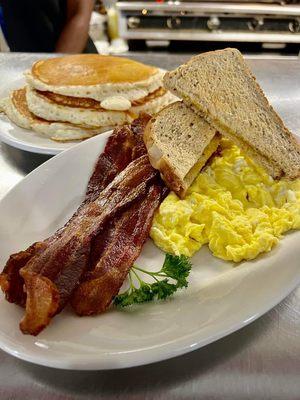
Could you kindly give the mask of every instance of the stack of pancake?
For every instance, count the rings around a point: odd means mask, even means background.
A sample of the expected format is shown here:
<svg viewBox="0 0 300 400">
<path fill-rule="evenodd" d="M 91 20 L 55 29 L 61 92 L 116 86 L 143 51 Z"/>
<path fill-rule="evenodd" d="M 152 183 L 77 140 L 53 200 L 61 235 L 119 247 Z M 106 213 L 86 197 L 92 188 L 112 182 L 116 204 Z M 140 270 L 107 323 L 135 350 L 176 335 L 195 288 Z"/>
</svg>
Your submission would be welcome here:
<svg viewBox="0 0 300 400">
<path fill-rule="evenodd" d="M 177 98 L 162 87 L 162 79 L 164 71 L 129 59 L 116 57 L 89 54 L 87 55 L 74 55 L 37 61 L 25 75 L 27 85 L 23 88 L 12 91 L 9 97 L 1 100 L 0 107 L 14 123 L 21 127 L 38 132 L 58 141 L 64 141 L 84 139 L 122 124 L 130 122 L 141 113 L 154 114 Z"/>
</svg>

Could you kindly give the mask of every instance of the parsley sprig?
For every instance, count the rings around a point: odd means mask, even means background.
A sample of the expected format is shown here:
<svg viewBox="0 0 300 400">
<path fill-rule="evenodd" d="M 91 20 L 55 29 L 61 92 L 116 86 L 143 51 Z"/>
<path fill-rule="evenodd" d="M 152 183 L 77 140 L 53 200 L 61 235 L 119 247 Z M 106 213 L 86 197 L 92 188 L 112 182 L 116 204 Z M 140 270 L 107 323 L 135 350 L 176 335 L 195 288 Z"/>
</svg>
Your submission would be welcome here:
<svg viewBox="0 0 300 400">
<path fill-rule="evenodd" d="M 125 307 L 133 304 L 137 304 L 150 301 L 157 299 L 160 300 L 165 299 L 175 293 L 178 289 L 183 288 L 188 286 L 187 278 L 190 272 L 192 266 L 189 258 L 183 255 L 179 256 L 175 256 L 167 253 L 161 270 L 156 272 L 147 271 L 135 265 L 134 264 L 129 273 L 129 288 L 123 293 L 116 296 L 114 300 L 114 304 L 121 307 Z M 140 273 L 143 273 L 151 277 L 155 281 L 152 283 L 146 282 L 141 278 Z"/>
</svg>

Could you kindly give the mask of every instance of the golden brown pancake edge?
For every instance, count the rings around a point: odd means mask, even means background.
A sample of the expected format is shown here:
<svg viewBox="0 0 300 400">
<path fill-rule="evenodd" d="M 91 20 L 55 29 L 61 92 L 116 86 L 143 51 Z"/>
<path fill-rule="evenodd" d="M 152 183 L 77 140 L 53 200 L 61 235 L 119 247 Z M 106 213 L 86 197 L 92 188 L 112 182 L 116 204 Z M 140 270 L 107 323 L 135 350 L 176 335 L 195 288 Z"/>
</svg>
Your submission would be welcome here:
<svg viewBox="0 0 300 400">
<path fill-rule="evenodd" d="M 20 89 L 13 90 L 11 94 L 11 99 L 15 108 L 33 123 L 47 124 L 49 125 L 55 123 L 62 123 L 67 126 L 81 128 L 87 131 L 91 130 L 91 131 L 102 127 L 94 126 L 86 126 L 82 124 L 75 124 L 63 121 L 49 121 L 45 119 L 39 117 L 32 113 L 29 109 L 27 104 L 26 95 L 26 87 L 24 87 Z"/>
<path fill-rule="evenodd" d="M 32 75 L 39 80 L 47 85 L 60 86 L 85 86 L 101 84 L 117 84 L 136 83 L 140 81 L 145 81 L 158 72 L 158 68 L 150 66 L 125 58 L 92 54 L 81 54 L 40 60 L 34 63 L 31 70 Z"/>
<path fill-rule="evenodd" d="M 41 97 L 50 102 L 63 106 L 78 108 L 82 108 L 99 111 L 99 112 L 103 111 L 103 112 L 108 110 L 102 108 L 99 101 L 90 98 L 78 97 L 67 96 L 46 91 L 35 90 L 36 94 Z M 147 103 L 164 95 L 167 91 L 162 87 L 142 98 L 138 100 L 132 101 L 132 107 L 141 106 Z"/>
</svg>

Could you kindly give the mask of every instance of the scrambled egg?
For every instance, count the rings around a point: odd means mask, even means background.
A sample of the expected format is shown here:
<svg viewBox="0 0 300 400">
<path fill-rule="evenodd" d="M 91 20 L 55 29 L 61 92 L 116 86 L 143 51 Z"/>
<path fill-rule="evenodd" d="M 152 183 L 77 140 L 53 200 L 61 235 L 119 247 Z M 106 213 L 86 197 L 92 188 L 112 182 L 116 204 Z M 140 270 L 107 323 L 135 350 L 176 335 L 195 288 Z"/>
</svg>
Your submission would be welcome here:
<svg viewBox="0 0 300 400">
<path fill-rule="evenodd" d="M 215 158 L 210 166 L 200 173 L 188 191 L 185 199 L 181 200 L 172 191 L 164 200 L 155 216 L 150 234 L 156 245 L 166 252 L 191 256 L 201 248 L 203 244 L 207 244 L 214 255 L 225 260 L 239 261 L 253 259 L 261 253 L 270 251 L 278 242 L 284 232 L 293 229 L 300 229 L 300 179 L 292 182 L 283 180 L 275 181 L 259 166 L 249 158 L 237 147 L 223 138 L 221 156 Z"/>
</svg>

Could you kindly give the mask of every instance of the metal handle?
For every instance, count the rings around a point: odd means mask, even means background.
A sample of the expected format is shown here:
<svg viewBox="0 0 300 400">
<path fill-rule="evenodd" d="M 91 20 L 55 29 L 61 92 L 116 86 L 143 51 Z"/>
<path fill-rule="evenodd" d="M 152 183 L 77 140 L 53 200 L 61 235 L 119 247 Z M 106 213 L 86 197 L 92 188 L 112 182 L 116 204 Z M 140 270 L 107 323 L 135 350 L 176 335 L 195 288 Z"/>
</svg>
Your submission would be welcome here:
<svg viewBox="0 0 300 400">
<path fill-rule="evenodd" d="M 128 28 L 133 29 L 137 28 L 140 24 L 140 18 L 136 17 L 129 17 L 127 21 Z"/>
<path fill-rule="evenodd" d="M 250 31 L 256 31 L 260 29 L 264 24 L 264 19 L 262 18 L 257 17 L 248 22 L 247 25 Z"/>
<path fill-rule="evenodd" d="M 289 30 L 294 33 L 299 33 L 300 31 L 300 20 L 297 19 L 289 23 Z"/>
<path fill-rule="evenodd" d="M 220 25 L 220 21 L 219 18 L 214 16 L 215 17 L 210 17 L 207 22 L 207 26 L 209 30 L 214 31 L 212 30 L 216 30 L 218 29 Z"/>
<path fill-rule="evenodd" d="M 181 19 L 177 17 L 171 17 L 167 19 L 166 23 L 168 28 L 171 29 L 178 27 L 181 25 Z"/>
</svg>

